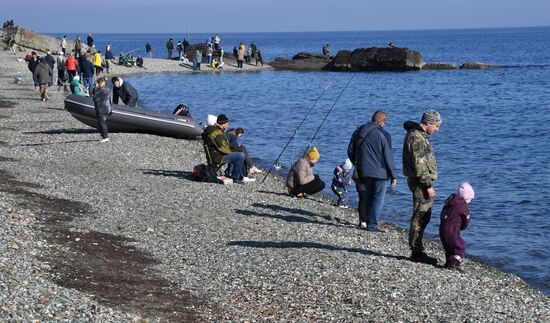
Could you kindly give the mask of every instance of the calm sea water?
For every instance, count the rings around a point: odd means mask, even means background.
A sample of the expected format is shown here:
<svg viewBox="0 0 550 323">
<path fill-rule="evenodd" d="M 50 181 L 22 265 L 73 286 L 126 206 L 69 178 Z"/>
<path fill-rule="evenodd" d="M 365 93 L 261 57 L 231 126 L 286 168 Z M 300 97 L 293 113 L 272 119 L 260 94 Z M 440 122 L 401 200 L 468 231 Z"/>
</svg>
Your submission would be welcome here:
<svg viewBox="0 0 550 323">
<path fill-rule="evenodd" d="M 127 79 L 139 89 L 141 105 L 157 110 L 171 111 L 179 102 L 187 103 L 196 119 L 204 120 L 207 114 L 227 113 L 233 126 L 245 127 L 244 141 L 261 166 L 270 166 L 316 99 L 322 94 L 319 102 L 279 162 L 286 168 L 303 152 L 313 134 L 347 82 L 352 78 L 314 142 L 322 155 L 316 170 L 328 184 L 334 166 L 346 158 L 346 151 L 350 136 L 357 126 L 369 121 L 373 111 L 381 108 L 388 113 L 386 129 L 392 135 L 394 156 L 401 174 L 401 147 L 405 132 L 402 125 L 405 120 L 418 120 L 425 109 L 432 107 L 440 111 L 444 119 L 440 132 L 431 137 L 439 165 L 439 178 L 436 183 L 437 194 L 433 218 L 426 231 L 436 239 L 439 225 L 439 213 L 447 197 L 463 179 L 470 181 L 476 191 L 476 198 L 471 205 L 471 226 L 463 233 L 467 253 L 501 269 L 517 274 L 545 293 L 550 293 L 550 28 L 372 32 L 221 34 L 223 45 L 228 52 L 240 41 L 255 42 L 268 60 L 278 56 L 289 57 L 300 51 L 320 52 L 323 43 L 329 43 L 334 54 L 337 50 L 363 47 L 384 46 L 389 42 L 420 51 L 427 61 L 443 61 L 458 64 L 468 61 L 479 61 L 508 67 L 491 70 L 467 71 L 428 71 L 401 73 L 362 73 L 294 72 L 278 71 L 255 73 L 167 74 L 131 77 Z M 121 51 L 143 55 L 145 41 L 151 41 L 157 57 L 165 56 L 164 45 L 167 38 L 181 39 L 183 34 L 102 34 L 94 36 L 99 48 L 112 41 L 115 54 Z M 396 188 L 388 192 L 382 217 L 407 229 L 412 209 L 411 197 L 404 177 L 400 176 Z M 209 34 L 190 34 L 191 43 L 204 41 Z M 356 200 L 353 187 L 351 195 Z"/>
</svg>

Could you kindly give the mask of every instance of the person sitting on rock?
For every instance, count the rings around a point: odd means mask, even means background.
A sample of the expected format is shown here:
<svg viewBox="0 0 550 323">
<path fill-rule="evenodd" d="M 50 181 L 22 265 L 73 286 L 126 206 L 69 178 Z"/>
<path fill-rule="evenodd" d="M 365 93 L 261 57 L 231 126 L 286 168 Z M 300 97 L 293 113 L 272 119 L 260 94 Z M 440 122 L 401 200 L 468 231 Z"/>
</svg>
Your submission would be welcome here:
<svg viewBox="0 0 550 323">
<path fill-rule="evenodd" d="M 138 97 L 138 93 L 134 87 L 130 84 L 128 82 L 124 82 L 122 78 L 118 77 L 112 77 L 111 81 L 113 85 L 113 103 L 118 105 L 119 98 L 122 99 L 123 103 L 128 106 L 135 107 L 137 103 Z"/>
<path fill-rule="evenodd" d="M 320 155 L 316 147 L 313 147 L 310 151 L 297 161 L 291 168 L 287 176 L 286 185 L 290 195 L 301 198 L 322 191 L 325 187 L 325 183 L 320 179 L 318 175 L 314 175 L 312 169 L 317 163 L 320 157 Z"/>
</svg>

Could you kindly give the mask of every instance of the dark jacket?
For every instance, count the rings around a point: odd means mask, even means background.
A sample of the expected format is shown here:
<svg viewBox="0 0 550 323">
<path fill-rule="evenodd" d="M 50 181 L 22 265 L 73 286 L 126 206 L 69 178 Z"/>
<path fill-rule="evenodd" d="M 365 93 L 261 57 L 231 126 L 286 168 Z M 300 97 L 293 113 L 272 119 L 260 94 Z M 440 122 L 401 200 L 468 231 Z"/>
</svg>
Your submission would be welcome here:
<svg viewBox="0 0 550 323">
<path fill-rule="evenodd" d="M 138 98 L 138 94 L 136 90 L 133 86 L 126 82 L 121 79 L 121 88 L 113 87 L 113 103 L 118 105 L 119 97 L 127 106 L 135 106 L 137 102 Z"/>
<path fill-rule="evenodd" d="M 411 121 L 405 121 L 404 128 L 408 131 L 404 139 L 403 150 L 403 173 L 406 177 L 415 179 L 424 188 L 429 188 L 433 186 L 433 182 L 437 179 L 437 166 L 434 152 L 431 144 L 429 140 L 429 136 L 418 123 Z"/>
<path fill-rule="evenodd" d="M 232 153 L 229 144 L 227 137 L 222 126 L 215 124 L 204 129 L 202 136 L 203 142 L 207 147 L 209 153 L 213 163 L 218 165 L 222 163 L 223 156 Z"/>
<path fill-rule="evenodd" d="M 83 78 L 92 78 L 94 75 L 95 70 L 94 66 L 92 62 L 86 59 L 83 59 L 81 64 L 80 66 Z"/>
<path fill-rule="evenodd" d="M 465 247 L 463 239 L 460 235 L 460 231 L 466 229 L 469 224 L 469 218 L 470 218 L 468 205 L 464 199 L 456 194 L 451 194 L 445 204 L 441 213 L 439 232 L 442 243 L 446 253 L 447 263 L 451 262 L 455 262 L 454 255 L 459 256 L 463 258 L 465 253 Z"/>
<path fill-rule="evenodd" d="M 50 67 L 53 70 L 55 66 L 56 62 L 55 58 L 49 54 L 45 56 L 44 59 L 46 62 Z"/>
<path fill-rule="evenodd" d="M 391 146 L 391 136 L 379 125 L 371 122 L 357 128 L 351 138 L 348 148 L 348 157 L 357 168 L 359 177 L 368 177 L 380 179 L 397 179 L 396 169 Z"/>
<path fill-rule="evenodd" d="M 242 145 L 239 142 L 239 137 L 235 135 L 231 132 L 234 129 L 228 129 L 230 130 L 226 131 L 226 135 L 228 139 L 229 146 L 232 150 Z"/>
<path fill-rule="evenodd" d="M 94 104 L 96 111 L 97 109 L 100 114 L 107 114 L 107 115 L 111 113 L 112 109 L 109 98 L 110 90 L 108 87 L 104 87 L 94 92 L 93 98 Z"/>
<path fill-rule="evenodd" d="M 39 59 L 38 58 L 35 60 L 31 58 L 28 62 L 28 69 L 34 74 L 39 63 Z"/>
<path fill-rule="evenodd" d="M 53 72 L 49 65 L 43 60 L 37 65 L 35 73 L 39 84 L 41 84 L 50 83 L 51 81 L 52 74 Z"/>
</svg>

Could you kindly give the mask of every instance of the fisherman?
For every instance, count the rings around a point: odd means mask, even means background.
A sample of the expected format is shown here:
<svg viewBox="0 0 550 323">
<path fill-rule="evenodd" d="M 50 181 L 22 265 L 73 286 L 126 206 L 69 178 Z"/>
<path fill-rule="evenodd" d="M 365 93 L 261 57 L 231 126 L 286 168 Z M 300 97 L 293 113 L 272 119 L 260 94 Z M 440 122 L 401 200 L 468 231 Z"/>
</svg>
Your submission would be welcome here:
<svg viewBox="0 0 550 323">
<path fill-rule="evenodd" d="M 119 77 L 112 77 L 111 81 L 113 85 L 113 103 L 118 105 L 119 98 L 122 99 L 123 103 L 128 106 L 135 107 L 138 99 L 138 93 L 132 85 L 127 82 L 123 81 L 123 79 Z"/>
<path fill-rule="evenodd" d="M 291 168 L 287 176 L 286 184 L 289 195 L 301 198 L 305 197 L 308 195 L 314 194 L 323 190 L 326 184 L 320 179 L 318 175 L 314 175 L 312 169 L 317 163 L 320 157 L 320 155 L 316 147 L 313 147 L 310 151 L 297 161 Z"/>
<path fill-rule="evenodd" d="M 152 47 L 150 43 L 148 41 L 145 46 L 147 55 L 150 58 L 152 58 Z"/>
<path fill-rule="evenodd" d="M 328 43 L 326 44 L 322 47 L 322 52 L 323 56 L 329 57 L 330 56 L 330 52 L 329 45 Z"/>
</svg>

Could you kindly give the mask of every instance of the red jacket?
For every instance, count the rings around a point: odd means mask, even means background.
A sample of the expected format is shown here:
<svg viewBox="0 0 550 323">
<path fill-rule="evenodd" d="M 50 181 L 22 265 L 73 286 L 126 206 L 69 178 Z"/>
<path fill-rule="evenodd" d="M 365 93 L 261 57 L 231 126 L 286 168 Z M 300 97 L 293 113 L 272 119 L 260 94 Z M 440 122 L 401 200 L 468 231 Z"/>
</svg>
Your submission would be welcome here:
<svg viewBox="0 0 550 323">
<path fill-rule="evenodd" d="M 77 67 L 78 63 L 77 59 L 73 57 L 69 57 L 66 61 L 67 70 L 69 71 L 73 71 L 77 70 Z"/>
</svg>

